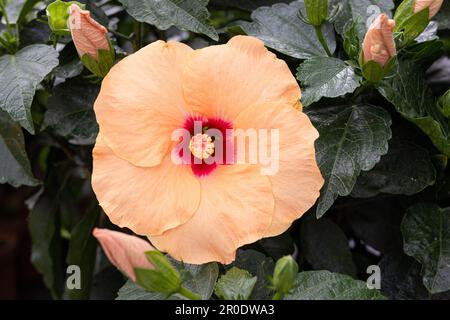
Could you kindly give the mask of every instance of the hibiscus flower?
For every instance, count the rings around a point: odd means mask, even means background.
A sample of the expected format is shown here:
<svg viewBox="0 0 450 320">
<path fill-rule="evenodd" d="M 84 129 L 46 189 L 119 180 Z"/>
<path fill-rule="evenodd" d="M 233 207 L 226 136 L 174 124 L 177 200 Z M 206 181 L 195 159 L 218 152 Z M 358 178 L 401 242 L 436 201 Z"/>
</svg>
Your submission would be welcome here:
<svg viewBox="0 0 450 320">
<path fill-rule="evenodd" d="M 261 41 L 253 37 L 236 36 L 226 44 L 194 50 L 182 43 L 157 41 L 130 55 L 114 66 L 104 80 L 94 107 L 100 130 L 94 150 L 92 184 L 100 204 L 113 223 L 147 237 L 155 247 L 186 263 L 200 264 L 215 261 L 226 264 L 234 261 L 237 248 L 263 238 L 279 235 L 285 231 L 315 203 L 324 182 L 316 162 L 314 143 L 319 134 L 301 109 L 299 86 L 286 64 L 266 49 Z M 267 139 L 268 150 L 273 150 L 273 143 L 278 142 L 276 150 L 277 170 L 269 175 L 263 173 L 265 164 L 238 160 L 234 137 L 229 133 L 239 129 L 252 132 L 278 132 L 278 139 Z M 210 163 L 217 151 L 223 149 L 223 161 Z M 206 132 L 213 129 L 223 134 L 224 139 L 215 139 Z M 173 138 L 178 129 L 187 132 L 188 136 Z M 256 149 L 250 147 L 245 150 L 250 153 Z"/>
</svg>

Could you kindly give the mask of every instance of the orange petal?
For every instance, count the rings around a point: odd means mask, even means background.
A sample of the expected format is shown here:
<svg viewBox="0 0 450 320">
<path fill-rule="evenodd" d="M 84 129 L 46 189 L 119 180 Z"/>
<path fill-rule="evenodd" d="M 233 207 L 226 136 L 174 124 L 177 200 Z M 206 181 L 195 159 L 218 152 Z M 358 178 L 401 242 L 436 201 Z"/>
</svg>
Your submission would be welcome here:
<svg viewBox="0 0 450 320">
<path fill-rule="evenodd" d="M 287 230 L 293 222 L 304 214 L 307 210 L 313 206 L 320 194 L 320 190 L 324 181 L 316 162 L 314 142 L 318 137 L 318 133 L 306 115 L 292 107 L 268 104 L 257 106 L 253 106 L 247 109 L 236 118 L 234 126 L 238 129 L 279 129 L 279 166 L 277 174 L 268 176 L 272 185 L 272 189 L 275 200 L 275 211 L 272 223 L 265 235 L 266 237 L 278 235 Z M 269 143 L 268 150 L 271 151 Z"/>
<path fill-rule="evenodd" d="M 103 81 L 101 91 L 94 105 L 95 113 L 106 143 L 114 152 L 118 156 L 138 166 L 149 167 L 158 165 L 170 148 L 171 133 L 176 129 L 182 127 L 186 114 L 189 110 L 184 101 L 181 76 L 186 59 L 190 56 L 193 50 L 181 43 L 157 41 L 149 45 L 123 60 L 113 67 Z"/>
<path fill-rule="evenodd" d="M 201 179 L 202 194 L 200 206 L 193 218 L 186 223 L 157 237 L 149 237 L 150 241 L 160 250 L 167 252 L 176 259 L 187 263 L 200 264 L 215 261 L 227 264 L 234 260 L 237 248 L 245 244 L 252 243 L 261 238 L 270 225 L 272 219 L 274 202 L 269 179 L 261 175 L 257 166 L 243 165 L 225 165 L 220 167 L 209 176 Z"/>
<path fill-rule="evenodd" d="M 414 13 L 416 13 L 428 7 L 429 9 L 429 19 L 433 18 L 439 11 L 442 5 L 444 0 L 416 0 L 414 7 Z"/>
<path fill-rule="evenodd" d="M 126 227 L 141 235 L 158 235 L 169 229 L 179 226 L 189 220 L 197 209 L 200 201 L 200 184 L 193 174 L 189 166 L 181 165 L 175 165 L 168 154 L 160 165 L 148 168 L 134 166 L 128 162 L 117 157 L 109 147 L 104 144 L 102 132 L 98 137 L 93 153 L 93 163 L 92 186 L 100 204 L 113 223 L 121 227 Z"/>
<path fill-rule="evenodd" d="M 378 17 L 369 28 L 364 40 L 363 45 L 364 60 L 365 62 L 373 60 L 383 66 L 393 57 L 396 55 L 396 45 L 393 37 L 393 33 L 395 26 L 395 21 L 391 19 L 390 20 L 386 14 L 380 14 Z"/>
<path fill-rule="evenodd" d="M 107 36 L 107 29 L 96 21 L 92 19 L 88 10 L 82 10 L 77 4 L 72 4 L 69 8 L 70 17 L 69 18 L 70 29 L 72 38 L 78 53 L 81 57 L 85 54 L 87 54 L 97 61 L 99 49 L 109 50 L 110 48 L 109 42 Z"/>
<path fill-rule="evenodd" d="M 279 59 L 265 48 L 263 42 L 253 37 L 245 36 L 235 36 L 225 45 L 211 46 L 203 49 L 197 50 L 188 64 L 183 78 L 184 82 L 185 96 L 188 103 L 195 111 L 207 116 L 217 116 L 232 120 L 243 110 L 251 105 L 272 102 L 286 103 L 292 106 L 298 102 L 301 96 L 298 84 L 285 62 Z"/>
<path fill-rule="evenodd" d="M 153 266 L 147 259 L 144 253 L 148 251 L 156 250 L 148 242 L 138 237 L 115 231 L 104 229 L 95 228 L 92 233 L 98 240 L 110 262 L 134 281 L 136 280 L 134 268 L 153 268 Z"/>
</svg>

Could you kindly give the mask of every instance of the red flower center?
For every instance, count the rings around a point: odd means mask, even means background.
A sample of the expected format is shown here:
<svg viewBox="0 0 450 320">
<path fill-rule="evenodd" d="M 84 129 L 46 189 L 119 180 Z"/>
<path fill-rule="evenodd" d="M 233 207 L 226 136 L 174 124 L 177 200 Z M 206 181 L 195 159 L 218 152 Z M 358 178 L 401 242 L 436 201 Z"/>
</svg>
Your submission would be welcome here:
<svg viewBox="0 0 450 320">
<path fill-rule="evenodd" d="M 190 164 L 193 172 L 196 176 L 201 177 L 207 176 L 211 173 L 220 165 L 231 165 L 234 161 L 234 147 L 232 130 L 233 126 L 231 122 L 218 117 L 189 116 L 184 122 L 183 127 L 189 134 L 180 138 L 180 148 L 179 155 L 184 163 Z"/>
</svg>

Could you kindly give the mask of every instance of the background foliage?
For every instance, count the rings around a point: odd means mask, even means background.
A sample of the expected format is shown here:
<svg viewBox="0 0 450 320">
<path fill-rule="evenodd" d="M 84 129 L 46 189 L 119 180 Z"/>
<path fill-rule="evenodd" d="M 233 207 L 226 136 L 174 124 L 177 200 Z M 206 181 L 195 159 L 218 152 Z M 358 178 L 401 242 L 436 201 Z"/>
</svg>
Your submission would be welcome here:
<svg viewBox="0 0 450 320">
<path fill-rule="evenodd" d="M 450 183 L 447 159 L 450 154 L 450 111 L 439 99 L 450 87 L 450 1 L 446 1 L 441 11 L 418 38 L 399 52 L 397 70 L 375 87 L 364 80 L 357 62 L 361 43 L 367 28 L 366 21 L 375 13 L 367 9 L 372 5 L 391 16 L 399 3 L 391 0 L 358 0 L 330 1 L 344 6 L 332 22 L 322 27 L 324 40 L 332 56 L 328 56 L 313 27 L 303 22 L 297 12 L 305 12 L 303 0 L 203 0 L 199 1 L 177 0 L 88 0 L 83 2 L 96 20 L 108 28 L 119 59 L 158 39 L 182 41 L 195 48 L 226 42 L 233 35 L 246 34 L 258 37 L 280 58 L 286 61 L 302 87 L 304 110 L 320 132 L 316 157 L 326 182 L 316 205 L 286 233 L 278 237 L 263 240 L 241 249 L 233 265 L 174 266 L 183 275 L 184 287 L 204 298 L 269 299 L 274 295 L 268 277 L 273 275 L 276 260 L 292 253 L 301 271 L 295 276 L 294 286 L 285 299 L 450 299 Z M 18 297 L 52 297 L 56 299 L 163 299 L 168 295 L 148 291 L 123 277 L 106 259 L 91 234 L 93 227 L 115 228 L 100 209 L 90 186 L 92 163 L 91 153 L 98 129 L 92 107 L 101 86 L 82 65 L 69 36 L 53 36 L 48 26 L 45 8 L 49 1 L 29 0 L 0 0 L 2 16 L 0 27 L 0 225 L 0 246 L 14 246 L 15 254 L 31 260 L 48 290 L 39 290 L 39 278 L 29 277 L 26 262 L 14 268 L 20 281 Z M 67 290 L 65 284 L 66 266 L 77 264 L 83 269 L 82 290 Z M 370 264 L 381 267 L 381 291 L 369 290 L 365 285 Z M 21 227 L 26 218 L 32 246 L 27 250 L 27 233 Z M 14 272 L 5 267 L 3 276 L 6 280 Z M 171 295 L 169 299 L 181 299 L 180 295 Z"/>
</svg>

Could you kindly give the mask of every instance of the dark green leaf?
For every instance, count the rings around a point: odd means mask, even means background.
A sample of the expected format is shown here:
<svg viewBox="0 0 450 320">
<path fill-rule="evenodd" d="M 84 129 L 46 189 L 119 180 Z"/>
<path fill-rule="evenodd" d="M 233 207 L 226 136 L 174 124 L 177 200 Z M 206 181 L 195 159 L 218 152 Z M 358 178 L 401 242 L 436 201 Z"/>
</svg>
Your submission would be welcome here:
<svg viewBox="0 0 450 320">
<path fill-rule="evenodd" d="M 22 48 L 33 44 L 39 44 L 37 43 L 45 44 L 48 42 L 51 34 L 51 31 L 47 23 L 40 21 L 35 19 L 26 24 L 20 31 L 20 45 Z"/>
<path fill-rule="evenodd" d="M 388 154 L 382 157 L 380 162 L 376 165 L 374 169 L 368 172 L 362 172 L 357 181 L 351 195 L 354 197 L 367 198 L 375 196 L 380 193 L 412 195 L 418 193 L 427 187 L 434 184 L 436 177 L 436 171 L 427 150 L 420 147 L 411 142 L 405 141 L 398 141 L 395 139 L 391 142 Z"/>
<path fill-rule="evenodd" d="M 333 272 L 350 275 L 351 276 L 356 276 L 356 270 L 349 247 L 347 238 L 343 231 L 334 223 L 325 217 L 319 220 L 312 218 L 303 220 L 300 232 L 301 245 L 304 256 L 308 262 L 312 265 L 315 270 L 327 270 Z"/>
<path fill-rule="evenodd" d="M 241 26 L 248 35 L 254 36 L 262 40 L 267 46 L 287 55 L 300 59 L 305 59 L 317 56 L 327 56 L 326 52 L 320 43 L 313 27 L 302 22 L 298 17 L 299 10 L 305 11 L 303 1 L 295 1 L 290 4 L 279 3 L 269 7 L 261 7 L 252 12 L 252 23 L 246 22 L 241 22 Z M 336 46 L 334 31 L 331 25 L 325 25 L 323 28 L 324 36 L 331 52 L 335 52 Z"/>
<path fill-rule="evenodd" d="M 93 228 L 97 225 L 98 219 L 100 212 L 99 207 L 97 206 L 90 209 L 79 223 L 75 227 L 72 231 L 66 261 L 68 265 L 76 265 L 80 267 L 81 273 L 81 289 L 66 289 L 66 295 L 71 299 L 89 299 L 91 287 L 92 285 L 93 271 L 95 265 L 96 257 L 97 242 L 92 233 Z"/>
<path fill-rule="evenodd" d="M 290 235 L 289 233 L 282 233 L 284 234 L 274 237 L 260 239 L 259 243 L 266 253 L 271 257 L 276 260 L 280 259 L 284 256 L 289 255 L 294 253 L 295 249 L 294 239 Z"/>
<path fill-rule="evenodd" d="M 208 300 L 212 295 L 217 278 L 218 278 L 219 270 L 217 263 L 207 263 L 209 264 L 197 265 L 193 265 L 185 264 L 184 266 L 189 274 L 189 278 L 183 282 L 183 286 L 193 292 L 200 295 L 203 300 Z"/>
<path fill-rule="evenodd" d="M 58 52 L 50 46 L 38 44 L 26 47 L 18 52 L 14 55 L 5 55 L 0 58 L 0 109 L 7 111 L 14 120 L 18 122 L 31 133 L 35 133 L 31 113 L 31 106 L 37 85 L 58 65 Z"/>
<path fill-rule="evenodd" d="M 98 126 L 93 109 L 93 105 L 99 92 L 99 87 L 100 86 L 75 80 L 69 80 L 61 84 L 54 88 L 54 94 L 49 98 L 48 107 L 45 116 L 43 127 L 50 127 L 59 135 L 69 138 L 69 141 L 74 144 L 90 144 L 94 143 L 98 132 Z"/>
<path fill-rule="evenodd" d="M 320 137 L 316 143 L 316 157 L 323 176 L 326 180 L 321 192 L 316 212 L 317 217 L 321 217 L 331 207 L 338 195 L 345 196 L 350 194 L 361 171 L 367 171 L 373 168 L 380 160 L 381 156 L 387 153 L 388 147 L 388 141 L 391 137 L 391 119 L 388 113 L 382 108 L 371 105 L 343 105 L 323 108 L 308 109 L 307 113 L 320 133 Z"/>
<path fill-rule="evenodd" d="M 293 0 L 211 0 L 210 2 L 212 6 L 217 6 L 221 8 L 233 7 L 236 8 L 249 11 L 253 11 L 259 7 L 266 6 L 270 6 L 276 3 L 285 2 L 283 3 L 288 3 L 292 1 Z"/>
<path fill-rule="evenodd" d="M 170 0 L 148 1 L 120 0 L 128 13 L 138 21 L 148 23 L 154 25 L 159 29 L 165 30 L 172 26 L 182 29 L 204 34 L 214 40 L 218 40 L 218 35 L 215 29 L 208 22 L 209 13 L 206 7 L 208 0 L 199 0 L 195 1 L 187 0 Z"/>
<path fill-rule="evenodd" d="M 0 165 L 0 183 L 8 183 L 13 186 L 16 187 L 23 185 L 31 186 L 35 186 L 40 183 L 33 176 L 27 154 L 25 150 L 25 145 L 22 130 L 19 125 L 12 120 L 6 112 L 0 110 L 0 156 L 1 160 Z"/>
<path fill-rule="evenodd" d="M 27 16 L 33 9 L 36 4 L 43 0 L 25 0 L 21 9 L 19 15 L 17 19 L 17 23 L 20 23 L 24 21 L 24 20 Z M 16 1 L 18 0 L 14 0 Z M 21 1 L 23 0 L 19 0 Z"/>
<path fill-rule="evenodd" d="M 430 91 L 426 85 L 423 75 L 414 64 L 410 62 L 400 61 L 398 72 L 395 77 L 384 80 L 380 85 L 378 90 L 387 100 L 393 104 L 397 111 L 404 117 L 419 127 L 431 140 L 436 147 L 445 155 L 450 156 L 450 127 L 447 119 L 437 109 L 436 102 Z"/>
<path fill-rule="evenodd" d="M 257 251 L 253 250 L 239 250 L 237 254 L 236 260 L 230 265 L 230 267 L 234 266 L 244 270 L 246 270 L 257 277 L 257 281 L 251 296 L 250 298 L 256 300 L 267 300 L 272 298 L 272 291 L 268 288 L 270 284 L 267 277 L 272 276 L 275 264 L 272 259 Z"/>
<path fill-rule="evenodd" d="M 336 273 L 332 273 L 328 271 L 309 271 L 299 273 L 296 280 L 295 287 L 291 294 L 284 297 L 284 300 L 384 300 L 385 298 L 378 290 L 372 289 L 368 289 L 366 283 L 359 280 L 355 280 L 349 276 Z"/>
<path fill-rule="evenodd" d="M 338 0 L 343 3 L 343 8 L 340 12 L 335 22 L 336 30 L 341 34 L 343 34 L 347 23 L 352 22 L 358 24 L 357 30 L 359 39 L 363 39 L 369 24 L 381 13 L 385 13 L 391 16 L 391 13 L 395 6 L 393 0 Z"/>
<path fill-rule="evenodd" d="M 220 298 L 224 300 L 248 300 L 255 286 L 257 279 L 258 278 L 253 276 L 247 271 L 234 267 L 226 272 L 226 274 L 220 277 L 215 286 L 215 294 Z"/>
<path fill-rule="evenodd" d="M 433 41 L 428 41 L 414 44 L 409 46 L 403 50 L 402 55 L 402 59 L 406 60 L 410 60 L 416 62 L 425 63 L 423 62 L 429 63 L 433 62 L 442 55 L 444 45 L 442 41 L 438 40 L 431 40 Z"/>
<path fill-rule="evenodd" d="M 441 30 L 449 30 L 450 28 L 450 2 L 445 0 L 439 12 L 434 18 L 434 20 L 438 22 L 440 31 Z"/>
<path fill-rule="evenodd" d="M 116 300 L 165 300 L 166 294 L 159 293 L 155 292 L 149 292 L 131 280 L 128 280 L 123 287 L 120 288 L 117 294 L 118 294 Z"/>
<path fill-rule="evenodd" d="M 31 260 L 35 267 L 43 276 L 43 280 L 54 298 L 58 298 L 62 295 L 63 276 L 61 264 L 61 240 L 59 232 L 57 213 L 58 209 L 57 201 L 50 195 L 46 194 L 39 199 L 30 213 L 28 222 L 32 241 L 32 249 Z"/>
<path fill-rule="evenodd" d="M 176 279 L 167 277 L 162 273 L 154 270 L 138 268 L 135 268 L 136 282 L 148 291 L 152 292 L 156 292 L 164 294 L 168 296 L 177 292 L 180 286 L 180 282 Z"/>
<path fill-rule="evenodd" d="M 427 290 L 423 285 L 420 273 L 421 269 L 421 265 L 417 261 L 401 252 L 395 251 L 384 256 L 379 265 L 381 270 L 381 291 L 391 299 L 402 300 L 425 300 L 429 298 L 429 294 Z"/>
<path fill-rule="evenodd" d="M 184 267 L 179 263 L 173 263 L 179 271 L 184 270 L 188 272 L 188 278 L 183 283 L 183 287 L 201 296 L 204 301 L 210 298 L 213 292 L 214 288 L 219 272 L 217 263 L 212 263 L 201 265 L 184 265 Z M 130 280 L 119 290 L 117 300 L 162 300 L 166 299 L 167 295 L 162 293 L 148 292 L 140 286 Z M 167 299 L 172 300 L 184 300 L 185 298 L 178 294 L 174 294 Z"/>
<path fill-rule="evenodd" d="M 339 59 L 326 57 L 314 57 L 314 58 L 307 60 L 300 65 L 297 71 L 297 79 L 302 83 L 302 102 L 304 106 L 308 106 L 315 102 L 319 101 L 323 97 L 335 98 L 355 91 L 359 86 L 362 79 L 360 76 L 356 75 L 352 66 L 348 65 L 343 61 Z"/>
<path fill-rule="evenodd" d="M 404 239 L 404 250 L 406 254 L 413 257 L 422 264 L 423 282 L 426 288 L 432 293 L 438 293 L 450 290 L 450 208 L 441 209 L 437 205 L 429 203 L 420 203 L 409 208 L 402 223 L 402 231 Z"/>
<path fill-rule="evenodd" d="M 358 60 L 360 55 L 361 47 L 361 41 L 358 36 L 361 32 L 357 29 L 362 27 L 361 25 L 354 22 L 345 24 L 343 36 L 343 40 L 344 49 L 347 54 L 350 58 L 354 60 Z"/>
</svg>

